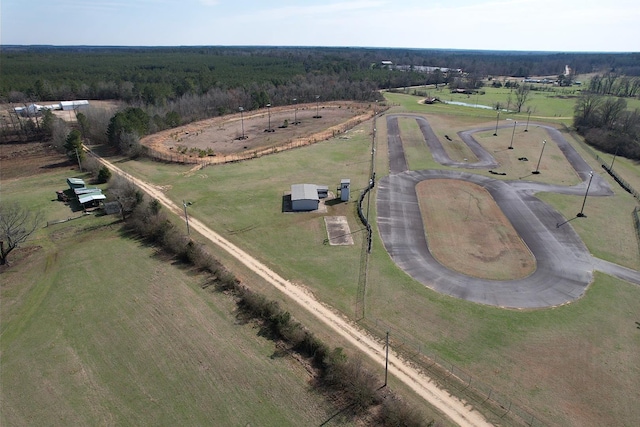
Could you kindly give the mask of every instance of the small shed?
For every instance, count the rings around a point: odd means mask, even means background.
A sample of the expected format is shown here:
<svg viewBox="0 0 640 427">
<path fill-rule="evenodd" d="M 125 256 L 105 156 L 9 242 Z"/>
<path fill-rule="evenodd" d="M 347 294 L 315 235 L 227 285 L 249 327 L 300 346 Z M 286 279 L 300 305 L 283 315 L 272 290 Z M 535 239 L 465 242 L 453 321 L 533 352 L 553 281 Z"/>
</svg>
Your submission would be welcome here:
<svg viewBox="0 0 640 427">
<path fill-rule="evenodd" d="M 82 179 L 76 178 L 67 178 L 67 185 L 68 183 L 70 189 L 73 190 L 79 188 L 83 188 L 85 187 L 85 183 Z"/>
<path fill-rule="evenodd" d="M 104 203 L 103 207 L 104 207 L 105 214 L 109 215 L 114 214 L 119 214 L 120 212 L 121 206 L 119 202 L 117 201 L 114 201 L 110 202 Z"/>
<path fill-rule="evenodd" d="M 318 209 L 319 201 L 317 186 L 313 184 L 293 184 L 291 187 L 291 193 L 292 211 L 310 211 Z"/>
<path fill-rule="evenodd" d="M 77 197 L 80 197 L 81 195 L 94 194 L 101 194 L 102 190 L 99 188 L 88 188 L 84 187 L 82 188 L 74 188 L 74 192 Z"/>
<path fill-rule="evenodd" d="M 341 201 L 347 201 L 348 203 L 350 196 L 350 179 L 341 179 L 340 187 L 337 189 L 340 191 L 341 197 Z"/>
<path fill-rule="evenodd" d="M 320 185 L 316 185 L 318 197 L 321 199 L 329 197 L 328 196 L 328 186 Z"/>
<path fill-rule="evenodd" d="M 102 200 L 106 199 L 106 196 L 100 193 L 101 194 L 95 193 L 88 193 L 90 194 L 85 194 L 78 197 L 78 200 L 81 205 L 86 208 L 87 207 L 98 206 L 100 200 Z"/>
</svg>

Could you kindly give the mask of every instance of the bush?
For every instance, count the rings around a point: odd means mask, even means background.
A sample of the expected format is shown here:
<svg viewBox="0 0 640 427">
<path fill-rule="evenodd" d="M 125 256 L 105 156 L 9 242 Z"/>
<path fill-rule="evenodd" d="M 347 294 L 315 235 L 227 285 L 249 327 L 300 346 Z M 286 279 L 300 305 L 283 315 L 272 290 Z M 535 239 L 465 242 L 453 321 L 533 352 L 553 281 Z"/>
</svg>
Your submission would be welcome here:
<svg viewBox="0 0 640 427">
<path fill-rule="evenodd" d="M 104 166 L 102 166 L 99 170 L 97 178 L 98 183 L 105 183 L 109 181 L 112 175 L 112 173 L 108 167 Z"/>
</svg>

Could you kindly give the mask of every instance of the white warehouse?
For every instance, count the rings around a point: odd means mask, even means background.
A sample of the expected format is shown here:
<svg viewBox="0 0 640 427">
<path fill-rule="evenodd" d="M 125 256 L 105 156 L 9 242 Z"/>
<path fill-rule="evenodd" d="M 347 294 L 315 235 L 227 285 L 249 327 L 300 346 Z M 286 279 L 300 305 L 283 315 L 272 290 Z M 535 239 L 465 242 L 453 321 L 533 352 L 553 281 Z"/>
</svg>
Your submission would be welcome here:
<svg viewBox="0 0 640 427">
<path fill-rule="evenodd" d="M 291 184 L 291 193 L 292 211 L 310 211 L 317 210 L 319 205 L 318 186 L 314 184 Z"/>
</svg>

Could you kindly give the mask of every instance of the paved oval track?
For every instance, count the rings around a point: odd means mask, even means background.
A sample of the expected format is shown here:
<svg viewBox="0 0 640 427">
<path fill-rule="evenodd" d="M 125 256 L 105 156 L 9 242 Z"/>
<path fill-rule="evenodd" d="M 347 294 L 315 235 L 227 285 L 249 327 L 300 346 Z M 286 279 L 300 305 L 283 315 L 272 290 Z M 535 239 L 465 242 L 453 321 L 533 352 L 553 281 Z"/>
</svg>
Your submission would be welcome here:
<svg viewBox="0 0 640 427">
<path fill-rule="evenodd" d="M 408 171 L 397 119 L 401 117 L 415 118 L 434 159 L 444 165 L 460 168 L 489 168 L 498 166 L 495 160 L 473 137 L 474 133 L 493 129 L 493 127 L 460 132 L 460 136 L 478 158 L 478 162 L 470 164 L 452 161 L 424 117 L 407 114 L 387 115 L 390 175 L 379 181 L 377 197 L 378 227 L 386 249 L 397 264 L 413 278 L 441 293 L 479 303 L 512 308 L 538 308 L 564 304 L 580 297 L 592 281 L 594 268 L 640 285 L 640 272 L 595 259 L 591 255 L 571 226 L 557 227 L 558 223 L 566 221 L 557 211 L 533 196 L 536 191 L 548 191 L 569 194 L 584 194 L 589 176 L 590 167 L 556 129 L 543 125 L 550 137 L 560 148 L 583 181 L 580 185 L 567 187 L 523 181 L 503 181 L 459 170 L 436 170 Z M 415 188 L 418 183 L 430 179 L 456 179 L 474 183 L 487 189 L 536 258 L 536 270 L 528 277 L 510 281 L 498 281 L 474 278 L 448 269 L 435 260 L 429 250 Z M 606 196 L 614 194 L 604 179 L 595 173 L 588 193 L 593 196 Z"/>
</svg>

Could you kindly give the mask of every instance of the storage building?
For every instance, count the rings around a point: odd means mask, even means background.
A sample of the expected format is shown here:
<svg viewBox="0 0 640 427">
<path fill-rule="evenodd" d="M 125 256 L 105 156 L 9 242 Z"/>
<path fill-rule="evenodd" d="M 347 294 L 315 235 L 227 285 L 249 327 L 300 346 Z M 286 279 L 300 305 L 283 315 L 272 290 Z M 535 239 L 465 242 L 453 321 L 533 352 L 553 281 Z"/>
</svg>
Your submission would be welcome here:
<svg viewBox="0 0 640 427">
<path fill-rule="evenodd" d="M 319 203 L 318 190 L 316 184 L 293 184 L 291 187 L 291 191 L 292 211 L 308 211 L 317 210 Z"/>
</svg>

